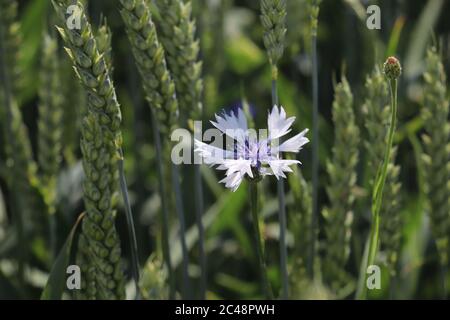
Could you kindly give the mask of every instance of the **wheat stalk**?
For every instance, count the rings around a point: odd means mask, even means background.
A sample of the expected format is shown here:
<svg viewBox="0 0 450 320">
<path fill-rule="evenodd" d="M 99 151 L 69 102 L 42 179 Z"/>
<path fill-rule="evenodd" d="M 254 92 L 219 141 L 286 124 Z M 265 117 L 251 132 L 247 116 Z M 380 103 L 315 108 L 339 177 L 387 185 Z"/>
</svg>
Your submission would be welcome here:
<svg viewBox="0 0 450 320">
<path fill-rule="evenodd" d="M 335 142 L 332 151 L 332 159 L 327 162 L 327 171 L 330 180 L 327 189 L 330 205 L 322 211 L 325 219 L 325 254 L 323 266 L 325 280 L 333 290 L 338 291 L 345 283 L 348 278 L 345 269 L 350 251 L 351 230 L 355 197 L 353 190 L 356 185 L 357 176 L 356 169 L 358 158 L 359 130 L 355 122 L 355 117 L 353 107 L 353 96 L 349 84 L 344 76 L 335 87 L 335 92 L 333 106 L 333 117 Z"/>
<path fill-rule="evenodd" d="M 286 30 L 286 0 L 260 0 L 261 13 L 260 17 L 264 32 L 263 37 L 263 41 L 268 55 L 269 61 L 272 67 L 272 78 L 277 78 L 277 65 L 282 56 L 284 51 Z"/>
<path fill-rule="evenodd" d="M 83 106 L 87 104 L 87 97 L 85 91 L 73 71 L 72 62 L 65 52 L 61 52 L 59 53 L 61 64 L 59 70 L 59 76 L 61 80 L 61 91 L 64 98 L 62 102 L 63 103 L 62 128 L 62 140 L 64 159 L 70 166 L 77 161 L 77 154 L 79 149 L 80 133 L 80 129 L 83 116 L 86 110 L 77 106 Z"/>
<path fill-rule="evenodd" d="M 38 163 L 42 181 L 48 190 L 49 196 L 49 205 L 53 213 L 55 209 L 56 187 L 56 179 L 61 161 L 61 152 L 62 146 L 61 142 L 62 130 L 61 124 L 62 116 L 62 107 L 61 84 L 59 76 L 59 67 L 60 67 L 57 50 L 57 41 L 47 34 L 44 36 L 40 78 L 39 99 L 40 99 L 39 108 L 38 131 Z"/>
<path fill-rule="evenodd" d="M 157 23 L 159 39 L 163 45 L 170 72 L 173 77 L 180 113 L 179 123 L 183 126 L 187 124 L 190 129 L 194 129 L 193 120 L 198 120 L 202 118 L 203 108 L 202 100 L 203 88 L 203 82 L 201 77 L 202 69 L 202 63 L 199 59 L 200 44 L 195 35 L 196 29 L 196 22 L 192 15 L 192 6 L 191 1 L 173 0 L 157 0 L 155 3 L 160 14 Z M 200 237 L 199 244 L 201 277 L 200 282 L 200 298 L 204 299 L 206 288 L 206 256 L 204 248 L 204 230 L 202 222 L 203 208 L 203 194 L 201 177 L 199 165 L 194 165 L 194 174 L 195 206 L 196 222 Z M 184 255 L 187 255 L 185 241 L 185 230 L 180 230 Z M 177 212 L 182 227 L 184 218 L 182 214 Z M 177 175 L 178 169 L 175 165 L 172 165 L 172 172 Z M 183 260 L 183 269 L 187 269 L 186 256 Z M 179 178 L 172 179 L 179 185 Z M 182 200 L 181 195 L 177 195 L 176 199 Z M 177 203 L 177 208 L 184 207 Z"/>
<path fill-rule="evenodd" d="M 316 237 L 318 228 L 319 207 L 318 203 L 319 181 L 319 102 L 318 73 L 317 50 L 317 38 L 318 20 L 321 0 L 308 0 L 308 9 L 310 17 L 311 57 L 312 55 L 312 98 L 313 102 L 312 137 L 312 210 L 311 229 L 312 229 L 309 252 L 308 263 L 307 268 L 308 274 L 311 279 L 314 277 L 314 267 L 316 248 Z"/>
<path fill-rule="evenodd" d="M 426 62 L 426 71 L 424 74 L 424 98 L 422 112 L 422 116 L 426 132 L 422 137 L 425 152 L 422 157 L 424 165 L 426 192 L 429 202 L 429 215 L 431 219 L 431 224 L 432 232 L 436 242 L 440 260 L 443 270 L 443 285 L 444 297 L 446 294 L 446 270 L 449 262 L 450 248 L 450 152 L 450 123 L 448 122 L 449 110 L 449 104 L 446 86 L 446 76 L 441 58 L 437 52 L 436 48 L 430 48 L 427 53 Z"/>
<path fill-rule="evenodd" d="M 167 290 L 166 281 L 167 275 L 165 271 L 162 267 L 162 263 L 157 256 L 152 254 L 147 260 L 143 269 L 140 287 L 143 298 L 147 300 L 165 300 L 169 299 Z"/>
<path fill-rule="evenodd" d="M 84 199 L 87 212 L 80 237 L 77 260 L 83 272 L 86 276 L 82 284 L 82 290 L 79 295 L 80 298 L 119 299 L 125 297 L 120 245 L 118 236 L 114 225 L 118 186 L 118 178 L 117 161 L 121 157 L 120 148 L 122 140 L 120 131 L 121 117 L 120 108 L 105 59 L 99 51 L 89 23 L 79 2 L 64 0 L 53 1 L 56 11 L 61 21 L 61 25 L 58 29 L 67 47 L 66 49 L 73 63 L 75 71 L 86 91 L 88 98 L 88 109 L 83 121 L 81 131 L 81 146 L 85 176 L 84 185 Z M 76 4 L 80 11 L 81 30 L 70 29 L 65 22 L 65 14 L 67 7 L 72 4 Z"/>
<path fill-rule="evenodd" d="M 294 259 L 298 260 L 297 264 L 304 268 L 307 266 L 308 253 L 308 249 L 310 245 L 312 228 L 310 228 L 312 216 L 312 209 L 311 186 L 309 185 L 298 167 L 293 167 L 293 174 L 289 175 L 288 178 L 289 185 L 294 198 L 294 200 L 292 204 L 288 206 L 290 210 L 289 219 L 291 230 L 294 235 L 295 250 L 293 253 Z"/>
<path fill-rule="evenodd" d="M 143 82 L 143 86 L 149 106 L 153 109 L 158 119 L 160 131 L 167 137 L 174 128 L 178 120 L 178 103 L 175 94 L 175 86 L 167 67 L 165 57 L 165 53 L 163 48 L 159 41 L 149 8 L 144 0 L 120 0 L 123 7 L 121 13 L 132 48 L 136 63 Z M 169 141 L 168 139 L 163 142 L 165 146 Z"/>
<path fill-rule="evenodd" d="M 3 38 L 4 57 L 5 63 L 4 67 L 10 80 L 10 87 L 11 93 L 14 97 L 20 91 L 21 85 L 19 64 L 17 62 L 20 57 L 20 45 L 22 41 L 19 30 L 20 28 L 20 24 L 18 20 L 18 14 L 17 9 L 19 3 L 15 0 L 0 0 L 0 15 L 1 17 L 4 37 Z"/>
<path fill-rule="evenodd" d="M 42 56 L 40 77 L 39 98 L 38 139 L 38 161 L 41 183 L 45 191 L 45 200 L 48 206 L 49 210 L 50 245 L 53 256 L 56 256 L 56 213 L 57 177 L 61 163 L 62 145 L 62 129 L 63 101 L 61 93 L 60 66 L 57 41 L 48 34 L 44 34 Z"/>
<path fill-rule="evenodd" d="M 111 77 L 114 70 L 113 66 L 112 33 L 110 28 L 108 25 L 106 18 L 102 18 L 101 23 L 99 27 L 94 34 L 94 35 L 99 53 L 101 53 L 105 61 L 107 69 Z M 82 6 L 86 7 L 85 5 Z"/>
<path fill-rule="evenodd" d="M 181 123 L 184 123 L 187 117 L 194 120 L 202 118 L 202 90 L 203 86 L 201 76 L 202 63 L 198 60 L 199 50 L 199 43 L 195 36 L 196 28 L 195 21 L 192 17 L 192 8 L 191 1 L 173 0 L 156 0 L 155 3 L 160 12 L 160 17 L 157 21 L 159 29 L 159 38 L 164 47 L 168 64 L 175 83 L 177 97 L 179 104 Z"/>
<path fill-rule="evenodd" d="M 31 230 L 36 232 L 32 235 L 44 234 L 44 227 L 42 223 L 45 218 L 45 213 L 47 209 L 42 201 L 42 195 L 39 189 L 39 182 L 37 178 L 37 166 L 34 160 L 27 128 L 23 122 L 21 112 L 15 98 L 18 80 L 16 63 L 19 43 L 17 16 L 17 1 L 0 0 L 0 81 L 1 87 L 0 94 L 3 106 L 0 112 L 0 118 L 5 144 L 4 152 L 8 168 L 6 180 L 11 191 L 11 205 L 13 213 L 13 220 L 19 241 L 18 255 L 19 265 L 19 279 L 23 281 L 24 263 L 29 250 L 25 245 L 27 238 L 31 236 Z"/>
<path fill-rule="evenodd" d="M 175 86 L 172 80 L 166 64 L 164 50 L 159 41 L 149 8 L 144 0 L 121 0 L 122 7 L 121 13 L 132 48 L 133 53 L 143 84 L 145 95 L 154 116 L 158 119 L 158 124 L 154 123 L 155 135 L 157 142 L 158 171 L 160 176 L 160 195 L 162 203 L 162 220 L 163 230 L 162 234 L 163 250 L 163 254 L 168 272 L 170 288 L 170 295 L 173 296 L 174 284 L 173 274 L 169 251 L 168 228 L 168 215 L 166 199 L 169 193 L 164 192 L 169 190 L 168 184 L 162 177 L 164 176 L 163 167 L 162 150 L 169 151 L 170 141 L 165 139 L 162 147 L 160 145 L 160 133 L 164 133 L 164 136 L 168 137 L 178 121 L 178 103 L 175 94 Z"/>
</svg>

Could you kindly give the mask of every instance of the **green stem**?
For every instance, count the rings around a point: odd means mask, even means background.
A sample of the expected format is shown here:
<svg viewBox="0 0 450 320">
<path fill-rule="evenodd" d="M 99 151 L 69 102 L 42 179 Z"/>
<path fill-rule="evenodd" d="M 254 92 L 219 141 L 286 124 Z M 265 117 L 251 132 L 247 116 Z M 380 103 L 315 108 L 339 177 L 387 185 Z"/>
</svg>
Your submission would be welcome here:
<svg viewBox="0 0 450 320">
<path fill-rule="evenodd" d="M 126 179 L 124 169 L 123 151 L 120 148 L 119 151 L 120 157 L 118 161 L 119 172 L 120 182 L 120 186 L 123 198 L 125 208 L 128 232 L 130 239 L 131 262 L 132 268 L 133 278 L 135 282 L 136 292 L 136 300 L 140 300 L 139 277 L 139 265 L 137 243 L 136 235 L 133 216 L 130 203 Z"/>
<path fill-rule="evenodd" d="M 391 121 L 388 133 L 388 140 L 386 145 L 382 167 L 378 169 L 377 176 L 375 182 L 372 200 L 372 220 L 370 236 L 369 254 L 367 259 L 366 268 L 374 264 L 378 248 L 379 242 L 380 211 L 382 202 L 383 192 L 387 174 L 387 170 L 390 157 L 396 125 L 397 101 L 397 80 L 390 80 L 391 100 Z M 359 299 L 366 299 L 367 293 L 367 286 L 365 282 Z M 364 272 L 364 277 L 366 280 L 366 275 Z"/>
<path fill-rule="evenodd" d="M 286 212 L 284 183 L 284 179 L 278 179 L 277 184 L 277 189 L 279 209 L 279 225 L 280 229 L 279 238 L 280 262 L 280 266 L 282 277 L 282 288 L 281 299 L 287 299 L 288 297 L 289 286 L 288 282 L 287 259 L 286 232 Z M 273 77 L 272 82 L 272 105 L 278 105 L 277 77 L 277 72 L 276 70 L 272 72 Z M 281 159 L 281 153 L 280 156 Z"/>
<path fill-rule="evenodd" d="M 250 182 L 250 204 L 256 243 L 256 248 L 259 262 L 261 277 L 262 284 L 266 298 L 271 299 L 273 298 L 268 279 L 267 274 L 267 270 L 265 260 L 264 244 L 262 239 L 260 230 L 259 226 L 258 207 L 258 203 L 257 182 Z"/>
<path fill-rule="evenodd" d="M 175 196 L 176 210 L 179 222 L 180 227 L 179 231 L 179 235 L 181 244 L 182 254 L 182 299 L 191 299 L 191 295 L 190 290 L 188 269 L 189 263 L 188 256 L 188 252 L 186 240 L 186 231 L 183 204 L 181 192 L 179 172 L 177 164 L 172 163 L 172 182 L 175 192 Z"/>
<path fill-rule="evenodd" d="M 169 239 L 169 228 L 168 226 L 169 216 L 166 198 L 164 190 L 165 190 L 165 184 L 163 166 L 161 141 L 159 131 L 158 124 L 153 110 L 151 110 L 151 118 L 153 130 L 154 140 L 156 148 L 157 166 L 159 185 L 159 192 L 161 204 L 161 208 L 162 238 L 162 247 L 163 257 L 167 270 L 168 274 L 169 290 L 169 299 L 175 299 L 175 279 L 173 273 L 173 271 L 170 254 Z"/>
<path fill-rule="evenodd" d="M 318 77 L 317 54 L 317 38 L 314 34 L 311 39 L 312 51 L 312 89 L 313 107 L 312 140 L 312 203 L 311 236 L 307 264 L 307 270 L 308 274 L 311 279 L 314 277 L 314 263 L 317 228 L 318 228 L 318 199 L 319 177 L 319 134 L 318 127 L 319 123 L 318 100 Z"/>
<path fill-rule="evenodd" d="M 204 209 L 203 206 L 203 193 L 201 173 L 199 165 L 194 165 L 195 183 L 195 200 L 196 205 L 195 209 L 196 213 L 196 222 L 198 230 L 199 238 L 198 240 L 199 246 L 200 272 L 201 270 L 200 279 L 200 290 L 199 295 L 201 300 L 205 300 L 207 282 L 206 279 L 207 275 L 206 270 L 206 263 L 205 244 L 204 229 L 202 221 L 202 217 Z"/>
</svg>

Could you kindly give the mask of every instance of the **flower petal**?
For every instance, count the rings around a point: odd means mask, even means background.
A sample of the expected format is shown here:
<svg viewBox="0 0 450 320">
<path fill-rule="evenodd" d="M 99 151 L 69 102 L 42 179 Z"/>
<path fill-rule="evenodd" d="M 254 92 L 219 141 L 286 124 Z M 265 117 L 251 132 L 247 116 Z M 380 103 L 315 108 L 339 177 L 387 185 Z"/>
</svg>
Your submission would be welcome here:
<svg viewBox="0 0 450 320">
<path fill-rule="evenodd" d="M 295 152 L 295 153 L 299 152 L 302 148 L 302 146 L 309 142 L 309 139 L 304 135 L 308 132 L 308 128 L 302 131 L 302 132 L 291 138 L 282 143 L 278 148 L 273 148 L 272 151 L 276 153 L 277 151 L 280 152 Z"/>
<path fill-rule="evenodd" d="M 286 178 L 284 172 L 292 172 L 292 169 L 288 166 L 295 164 L 300 164 L 300 161 L 296 160 L 269 160 L 268 163 L 273 173 L 277 179 L 281 178 L 279 177 Z"/>
<path fill-rule="evenodd" d="M 278 106 L 274 105 L 272 110 L 268 116 L 268 133 L 270 139 L 276 139 L 280 137 L 285 135 L 291 131 L 290 127 L 295 120 L 295 117 L 286 118 L 286 113 L 283 107 L 278 108 Z"/>
<path fill-rule="evenodd" d="M 211 122 L 214 126 L 225 134 L 239 142 L 244 143 L 245 138 L 248 128 L 247 124 L 247 120 L 245 114 L 240 107 L 236 113 L 231 112 L 230 114 L 225 113 L 225 112 L 220 115 L 215 114 L 216 122 L 212 121 Z"/>
<path fill-rule="evenodd" d="M 239 159 L 236 160 L 226 159 L 222 165 L 227 168 L 227 170 L 226 174 L 229 175 L 233 173 L 238 171 L 244 174 L 248 174 L 250 178 L 253 178 L 253 173 L 251 169 L 251 160 Z"/>
<path fill-rule="evenodd" d="M 226 150 L 207 144 L 196 139 L 194 140 L 195 146 L 194 151 L 203 158 L 205 164 L 212 165 L 219 165 L 223 163 L 226 158 L 232 158 L 233 154 L 231 151 Z"/>
<path fill-rule="evenodd" d="M 253 173 L 251 169 L 251 160 L 240 159 L 236 160 L 232 159 L 227 159 L 219 166 L 221 170 L 226 170 L 226 177 L 219 182 L 224 183 L 226 187 L 232 189 L 234 192 L 238 188 L 243 179 L 246 173 L 249 177 L 253 178 Z"/>
<path fill-rule="evenodd" d="M 226 176 L 225 178 L 218 182 L 223 183 L 224 183 L 226 188 L 230 188 L 234 193 L 237 190 L 241 183 L 243 179 L 244 176 L 245 175 L 240 172 L 235 172 L 231 174 Z"/>
</svg>

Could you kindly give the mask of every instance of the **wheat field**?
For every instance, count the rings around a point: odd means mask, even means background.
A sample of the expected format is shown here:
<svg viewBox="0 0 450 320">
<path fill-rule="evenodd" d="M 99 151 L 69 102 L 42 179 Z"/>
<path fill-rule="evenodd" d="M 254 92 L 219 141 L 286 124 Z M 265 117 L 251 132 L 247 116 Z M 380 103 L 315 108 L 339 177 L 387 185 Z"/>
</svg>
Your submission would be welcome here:
<svg viewBox="0 0 450 320">
<path fill-rule="evenodd" d="M 450 93 L 447 76 L 450 71 L 450 44 L 449 1 L 256 0 L 0 0 L 0 299 L 84 300 L 249 299 L 447 299 L 449 291 L 450 225 Z"/>
</svg>

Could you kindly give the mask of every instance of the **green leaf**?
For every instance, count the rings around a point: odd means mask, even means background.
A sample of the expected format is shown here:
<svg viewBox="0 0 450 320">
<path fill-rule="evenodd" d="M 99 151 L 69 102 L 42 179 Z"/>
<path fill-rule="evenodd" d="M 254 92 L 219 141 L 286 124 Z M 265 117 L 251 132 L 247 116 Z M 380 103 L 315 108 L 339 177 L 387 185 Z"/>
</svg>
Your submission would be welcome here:
<svg viewBox="0 0 450 320">
<path fill-rule="evenodd" d="M 433 27 L 437 23 L 438 19 L 441 14 L 444 1 L 442 0 L 429 0 L 424 8 L 418 21 L 415 25 L 411 37 L 412 41 L 409 44 L 405 60 L 404 69 L 406 78 L 410 79 L 421 75 L 423 63 L 421 63 L 428 43 L 429 38 L 432 34 Z"/>
<path fill-rule="evenodd" d="M 401 17 L 397 18 L 390 36 L 385 56 L 387 57 L 395 55 L 396 53 L 400 38 L 401 33 L 406 20 L 405 17 L 401 16 Z"/>
<path fill-rule="evenodd" d="M 69 262 L 70 254 L 72 246 L 72 243 L 77 227 L 85 216 L 85 212 L 79 215 L 79 216 L 72 229 L 53 266 L 46 284 L 44 289 L 41 295 L 41 300 L 60 300 L 62 296 L 64 289 L 66 273 L 66 269 Z"/>
<path fill-rule="evenodd" d="M 19 70 L 21 70 L 22 84 L 21 82 L 22 89 L 18 97 L 21 106 L 33 98 L 37 91 L 37 87 L 38 81 L 35 82 L 36 68 L 39 57 L 38 51 L 40 50 L 42 35 L 43 31 L 46 26 L 46 19 L 43 19 L 46 15 L 47 10 L 49 6 L 50 1 L 42 0 L 38 0 L 34 1 L 30 1 L 24 8 L 21 17 L 21 28 L 20 30 L 23 38 L 22 45 L 18 61 L 19 65 Z"/>
<path fill-rule="evenodd" d="M 219 285 L 228 290 L 236 293 L 243 297 L 249 299 L 247 298 L 253 297 L 258 293 L 258 287 L 255 283 L 246 281 L 238 278 L 232 275 L 223 273 L 220 273 L 215 276 L 215 282 Z"/>
<path fill-rule="evenodd" d="M 252 40 L 242 35 L 237 37 L 231 41 L 227 42 L 225 47 L 227 59 L 227 63 L 229 63 L 231 70 L 241 75 L 247 74 L 253 71 L 257 68 L 261 66 L 267 60 L 263 52 Z"/>
</svg>

